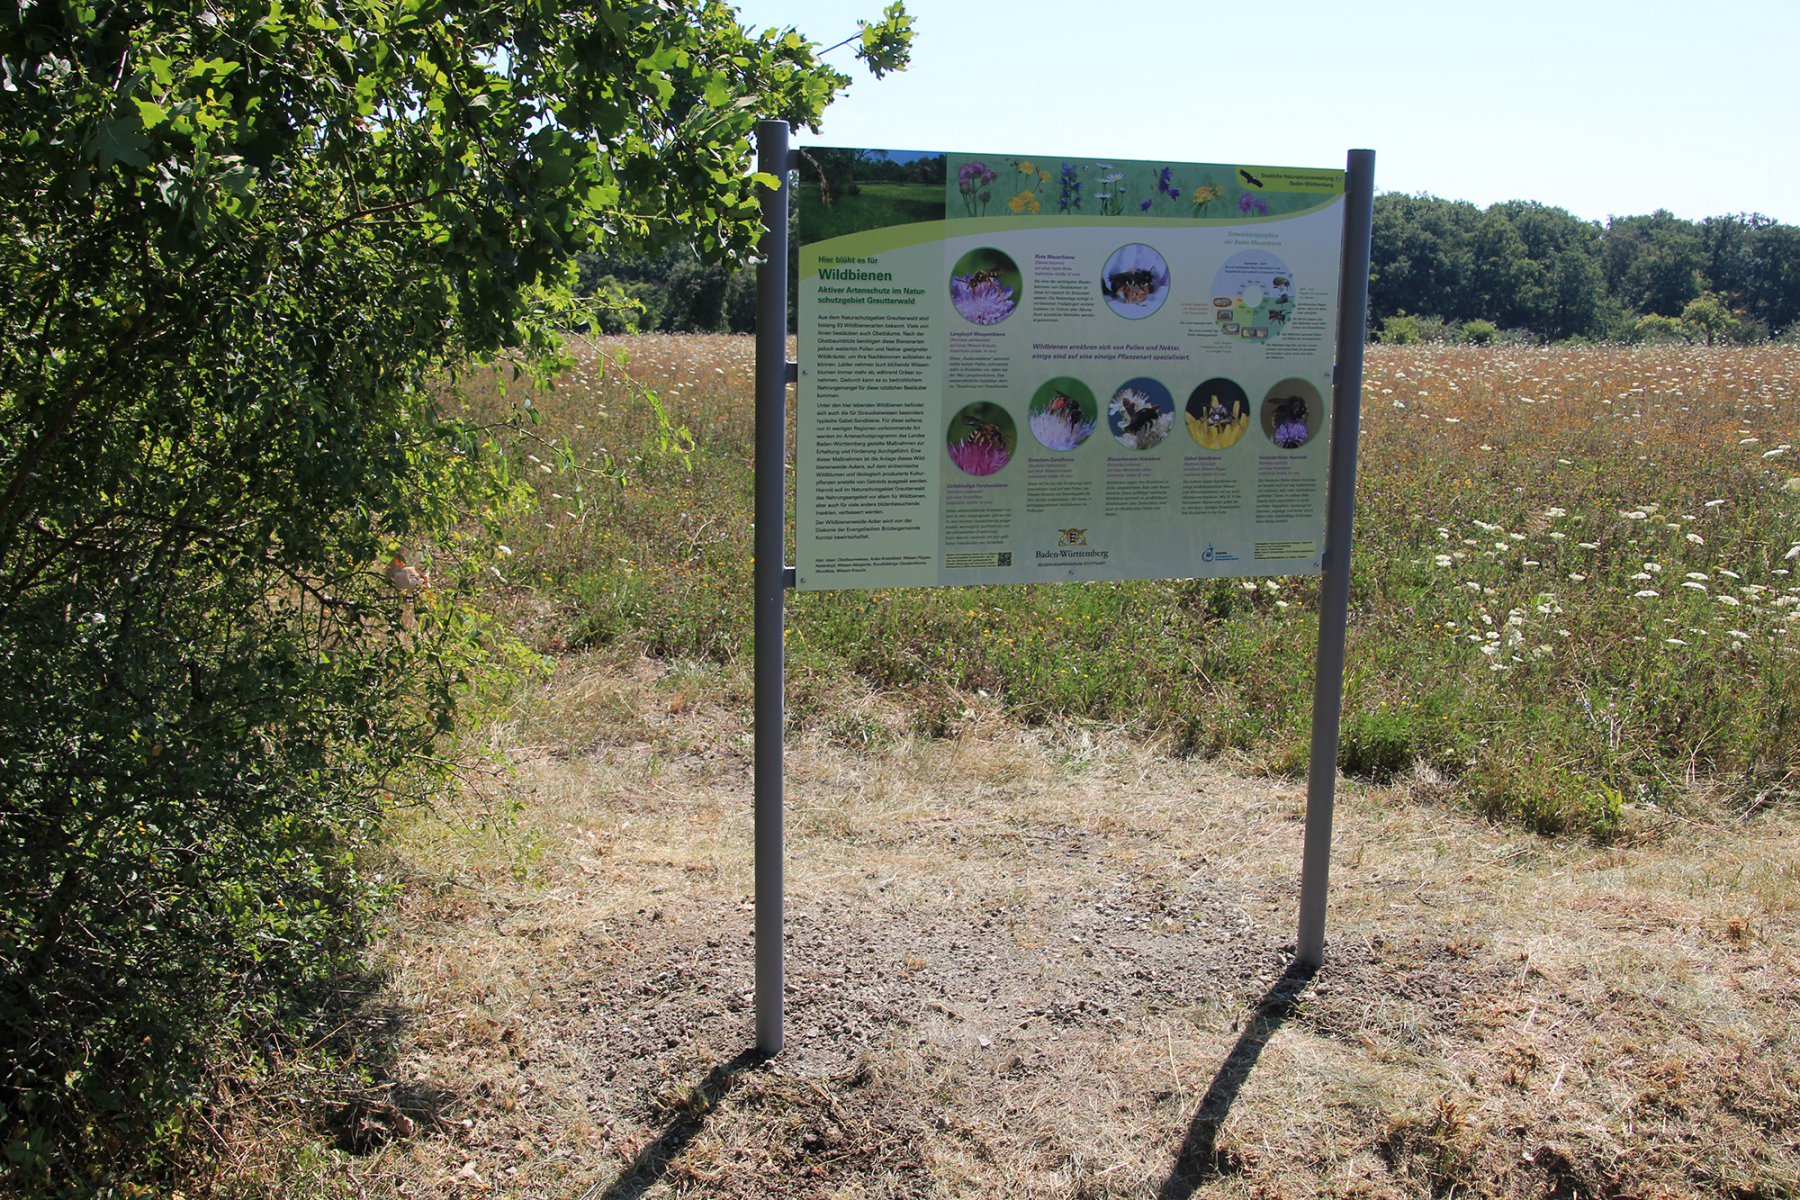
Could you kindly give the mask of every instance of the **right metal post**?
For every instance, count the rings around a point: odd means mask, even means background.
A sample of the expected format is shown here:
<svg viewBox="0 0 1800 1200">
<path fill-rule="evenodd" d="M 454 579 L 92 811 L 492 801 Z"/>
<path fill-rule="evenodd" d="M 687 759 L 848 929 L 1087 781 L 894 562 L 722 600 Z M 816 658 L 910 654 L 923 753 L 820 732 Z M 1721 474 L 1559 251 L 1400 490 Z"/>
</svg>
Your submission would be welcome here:
<svg viewBox="0 0 1800 1200">
<path fill-rule="evenodd" d="M 1298 927 L 1295 963 L 1313 971 L 1323 965 L 1328 884 L 1344 673 L 1356 473 L 1371 250 L 1374 160 L 1373 150 L 1351 150 L 1347 163 L 1337 346 L 1328 470 L 1324 558 L 1320 587 L 1319 622 Z"/>
</svg>

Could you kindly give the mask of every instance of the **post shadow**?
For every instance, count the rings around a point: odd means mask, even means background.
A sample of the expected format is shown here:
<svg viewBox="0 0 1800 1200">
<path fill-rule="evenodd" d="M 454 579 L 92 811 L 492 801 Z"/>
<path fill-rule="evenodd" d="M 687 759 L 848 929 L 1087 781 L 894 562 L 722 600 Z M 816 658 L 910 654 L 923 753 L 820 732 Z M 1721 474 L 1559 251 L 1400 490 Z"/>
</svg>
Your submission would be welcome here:
<svg viewBox="0 0 1800 1200">
<path fill-rule="evenodd" d="M 597 1185 L 584 1194 L 583 1200 L 637 1200 L 663 1177 L 673 1163 L 704 1127 L 707 1118 L 735 1085 L 740 1075 L 766 1062 L 770 1056 L 760 1049 L 752 1048 L 741 1052 L 728 1061 L 714 1065 L 690 1093 L 689 1101 L 661 1135 L 646 1145 L 602 1192 Z"/>
<path fill-rule="evenodd" d="M 1293 1013 L 1298 994 L 1314 976 L 1317 969 L 1295 959 L 1269 989 L 1246 1020 L 1242 1034 L 1217 1071 L 1194 1116 L 1171 1169 L 1158 1192 L 1158 1200 L 1187 1200 L 1202 1183 L 1236 1169 L 1233 1163 L 1216 1149 L 1217 1132 L 1268 1041 Z"/>
</svg>

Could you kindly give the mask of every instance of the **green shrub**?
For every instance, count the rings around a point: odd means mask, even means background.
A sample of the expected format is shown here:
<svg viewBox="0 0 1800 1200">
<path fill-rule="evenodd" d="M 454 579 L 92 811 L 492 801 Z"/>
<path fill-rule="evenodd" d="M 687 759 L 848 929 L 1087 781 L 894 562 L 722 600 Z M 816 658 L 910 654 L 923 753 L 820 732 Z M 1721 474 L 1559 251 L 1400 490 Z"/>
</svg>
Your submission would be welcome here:
<svg viewBox="0 0 1800 1200">
<path fill-rule="evenodd" d="M 1422 337 L 1418 318 L 1402 313 L 1385 318 L 1378 339 L 1384 344 L 1397 345 L 1405 345 L 1419 342 Z"/>
<path fill-rule="evenodd" d="M 1411 722 L 1402 714 L 1384 710 L 1351 713 L 1343 722 L 1340 735 L 1338 761 L 1340 769 L 1346 774 L 1365 776 L 1378 782 L 1384 782 L 1403 772 L 1412 763 L 1414 755 L 1414 736 Z"/>
<path fill-rule="evenodd" d="M 1461 332 L 1462 340 L 1473 345 L 1484 346 L 1494 342 L 1499 330 L 1492 322 L 1478 318 L 1464 324 Z"/>
</svg>

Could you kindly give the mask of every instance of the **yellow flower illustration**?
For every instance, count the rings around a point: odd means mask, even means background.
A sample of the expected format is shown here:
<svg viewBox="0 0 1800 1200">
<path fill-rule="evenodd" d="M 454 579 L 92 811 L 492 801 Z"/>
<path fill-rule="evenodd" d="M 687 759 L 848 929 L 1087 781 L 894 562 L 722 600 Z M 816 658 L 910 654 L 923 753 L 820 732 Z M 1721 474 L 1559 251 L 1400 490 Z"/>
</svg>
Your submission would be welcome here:
<svg viewBox="0 0 1800 1200">
<path fill-rule="evenodd" d="M 1222 196 L 1222 188 L 1215 186 L 1202 186 L 1195 189 L 1193 193 L 1192 202 L 1196 204 L 1205 204 Z"/>
<path fill-rule="evenodd" d="M 1032 214 L 1037 214 L 1041 212 L 1041 202 L 1034 196 L 1029 205 L 1029 209 Z"/>
<path fill-rule="evenodd" d="M 1037 173 L 1037 168 L 1029 161 L 1019 163 L 1019 169 L 1022 174 L 1032 174 Z"/>
<path fill-rule="evenodd" d="M 1046 170 L 1040 170 L 1039 174 L 1040 184 L 1047 184 L 1051 178 L 1050 173 Z"/>
<path fill-rule="evenodd" d="M 1028 189 L 1022 191 L 1008 201 L 1008 207 L 1011 212 L 1018 213 L 1025 212 L 1028 206 L 1035 212 L 1039 208 L 1034 192 Z"/>
</svg>

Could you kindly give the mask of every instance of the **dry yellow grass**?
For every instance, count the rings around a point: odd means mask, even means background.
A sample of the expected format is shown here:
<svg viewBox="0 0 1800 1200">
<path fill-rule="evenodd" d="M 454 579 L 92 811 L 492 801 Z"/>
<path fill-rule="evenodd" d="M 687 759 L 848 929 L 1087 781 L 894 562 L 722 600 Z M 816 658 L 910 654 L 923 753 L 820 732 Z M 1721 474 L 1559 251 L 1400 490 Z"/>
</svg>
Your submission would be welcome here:
<svg viewBox="0 0 1800 1200">
<path fill-rule="evenodd" d="M 1421 804 L 1429 777 L 1386 791 L 1347 786 L 1339 811 L 1328 966 L 1314 981 L 1281 981 L 1294 919 L 1303 791 L 1294 781 L 1239 778 L 1224 763 L 1171 759 L 1096 725 L 1018 728 L 971 695 L 960 737 L 920 741 L 879 694 L 852 700 L 887 738 L 871 751 L 803 737 L 789 759 L 789 1049 L 771 1064 L 750 1062 L 750 762 L 742 679 L 732 671 L 593 657 L 564 660 L 550 683 L 489 732 L 516 771 L 472 791 L 465 810 L 414 823 L 403 842 L 409 893 L 382 948 L 395 1029 L 387 1089 L 358 1116 L 358 1154 L 317 1153 L 275 1186 L 276 1150 L 241 1150 L 236 1186 L 297 1196 L 839 1197 L 1419 1196 L 1786 1196 L 1800 1171 L 1800 1059 L 1794 1044 L 1800 822 L 1788 811 L 1678 817 L 1640 808 L 1620 846 L 1549 841 Z M 485 826 L 480 816 L 512 798 L 524 805 L 511 827 Z"/>
</svg>

